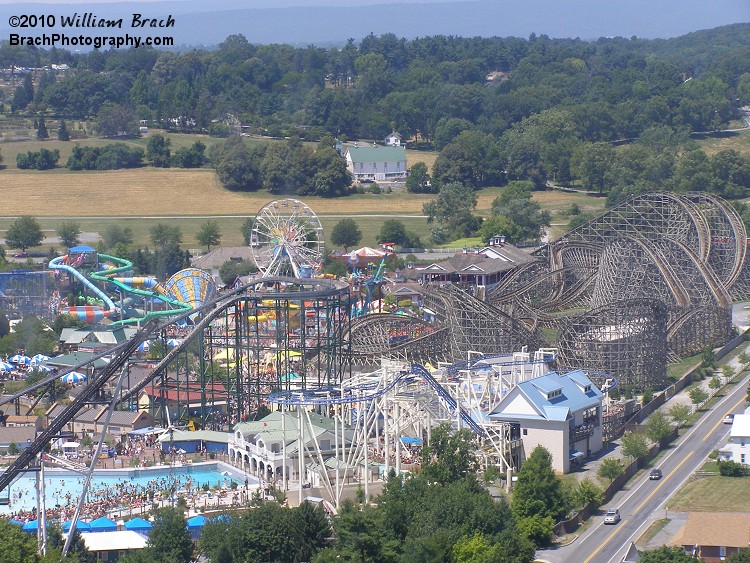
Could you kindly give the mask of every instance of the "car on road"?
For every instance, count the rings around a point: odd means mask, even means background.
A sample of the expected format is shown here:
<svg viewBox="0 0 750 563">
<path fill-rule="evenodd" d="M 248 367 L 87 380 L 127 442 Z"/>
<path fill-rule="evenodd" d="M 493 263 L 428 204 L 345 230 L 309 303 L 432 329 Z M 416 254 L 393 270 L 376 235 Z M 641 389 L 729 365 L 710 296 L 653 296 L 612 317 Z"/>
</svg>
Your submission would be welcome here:
<svg viewBox="0 0 750 563">
<path fill-rule="evenodd" d="M 610 509 L 605 513 L 604 518 L 604 524 L 616 524 L 621 520 L 620 514 L 618 509 Z"/>
<path fill-rule="evenodd" d="M 14 258 L 28 258 L 28 253 L 22 251 L 15 254 L 14 253 Z"/>
<path fill-rule="evenodd" d="M 723 423 L 726 424 L 733 424 L 734 414 L 727 414 L 723 419 Z"/>
<path fill-rule="evenodd" d="M 662 478 L 662 473 L 661 469 L 655 468 L 656 469 L 652 469 L 649 475 L 649 479 L 652 480 L 658 480 Z"/>
</svg>

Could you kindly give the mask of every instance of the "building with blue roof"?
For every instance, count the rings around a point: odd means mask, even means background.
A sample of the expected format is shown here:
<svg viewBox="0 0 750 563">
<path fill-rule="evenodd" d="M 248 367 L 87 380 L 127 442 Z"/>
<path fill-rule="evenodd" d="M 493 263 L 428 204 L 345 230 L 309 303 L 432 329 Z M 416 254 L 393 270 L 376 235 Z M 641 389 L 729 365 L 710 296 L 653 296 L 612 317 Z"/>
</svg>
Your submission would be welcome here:
<svg viewBox="0 0 750 563">
<path fill-rule="evenodd" d="M 552 455 L 553 469 L 561 473 L 569 473 L 571 466 L 602 449 L 602 410 L 603 394 L 581 369 L 561 374 L 554 372 L 522 382 L 510 390 L 490 414 L 490 420 L 509 424 L 511 428 L 511 439 L 516 440 L 518 445 L 513 452 L 513 464 L 519 468 L 524 459 L 536 446 L 541 445 L 548 449 Z"/>
</svg>

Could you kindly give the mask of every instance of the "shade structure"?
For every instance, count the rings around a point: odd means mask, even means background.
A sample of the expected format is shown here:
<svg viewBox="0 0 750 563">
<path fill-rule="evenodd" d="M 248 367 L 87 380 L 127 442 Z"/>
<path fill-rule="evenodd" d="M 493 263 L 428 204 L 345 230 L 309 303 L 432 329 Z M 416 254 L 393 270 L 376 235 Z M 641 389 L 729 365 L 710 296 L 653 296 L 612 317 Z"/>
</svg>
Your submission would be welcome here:
<svg viewBox="0 0 750 563">
<path fill-rule="evenodd" d="M 22 531 L 29 533 L 36 533 L 37 530 L 39 525 L 37 520 L 33 520 L 24 524 L 22 528 Z"/>
<path fill-rule="evenodd" d="M 11 524 L 22 526 L 25 524 L 24 522 L 13 519 L 12 519 L 8 522 Z"/>
<path fill-rule="evenodd" d="M 34 366 L 51 359 L 50 357 L 43 354 L 36 354 L 35 356 L 31 357 L 30 361 L 30 365 Z"/>
<path fill-rule="evenodd" d="M 124 525 L 125 529 L 138 532 L 147 532 L 151 530 L 153 526 L 150 522 L 140 517 L 137 517 L 133 519 L 128 521 Z"/>
<path fill-rule="evenodd" d="M 172 338 L 174 339 L 168 339 L 167 341 L 167 345 L 168 347 L 173 349 L 177 347 L 182 344 L 182 340 L 180 339 L 176 339 Z"/>
<path fill-rule="evenodd" d="M 15 369 L 15 368 L 16 367 L 9 363 L 4 361 L 0 361 L 0 372 L 6 372 L 11 371 Z"/>
<path fill-rule="evenodd" d="M 146 340 L 139 344 L 139 345 L 137 349 L 138 352 L 148 352 L 150 349 L 152 343 L 151 340 Z"/>
<path fill-rule="evenodd" d="M 102 517 L 97 519 L 90 522 L 90 532 L 102 532 L 117 531 L 117 526 L 116 522 L 104 517 Z"/>
<path fill-rule="evenodd" d="M 279 358 L 287 358 L 300 357 L 302 356 L 301 352 L 294 350 L 281 350 L 276 353 L 276 357 Z"/>
<path fill-rule="evenodd" d="M 206 523 L 208 521 L 207 518 L 201 515 L 197 515 L 187 520 L 187 526 L 188 530 L 197 530 L 203 527 Z"/>
<path fill-rule="evenodd" d="M 65 383 L 78 383 L 86 381 L 87 379 L 86 375 L 78 372 L 73 371 L 66 374 L 60 377 L 60 380 Z"/>
<path fill-rule="evenodd" d="M 234 359 L 234 349 L 230 348 L 221 349 L 213 355 L 213 360 L 218 361 L 228 361 Z"/>
<path fill-rule="evenodd" d="M 50 373 L 55 370 L 54 369 L 54 368 L 48 366 L 38 365 L 32 369 L 46 373 Z"/>
<path fill-rule="evenodd" d="M 82 533 L 89 532 L 91 528 L 89 523 L 79 520 L 76 524 L 76 530 Z M 66 533 L 69 532 L 73 521 L 68 521 L 62 524 L 62 531 Z"/>
<path fill-rule="evenodd" d="M 32 359 L 27 356 L 19 354 L 17 354 L 9 358 L 10 362 L 20 365 L 29 365 Z"/>
</svg>

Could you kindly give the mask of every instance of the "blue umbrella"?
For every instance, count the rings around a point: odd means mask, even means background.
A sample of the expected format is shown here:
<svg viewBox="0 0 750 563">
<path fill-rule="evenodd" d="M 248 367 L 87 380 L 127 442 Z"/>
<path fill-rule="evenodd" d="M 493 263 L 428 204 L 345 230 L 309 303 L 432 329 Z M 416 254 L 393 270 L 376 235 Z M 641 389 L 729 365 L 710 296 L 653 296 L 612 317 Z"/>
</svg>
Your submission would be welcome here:
<svg viewBox="0 0 750 563">
<path fill-rule="evenodd" d="M 33 367 L 34 370 L 46 373 L 49 373 L 53 371 L 53 368 L 47 366 L 37 365 Z"/>
<path fill-rule="evenodd" d="M 89 523 L 91 532 L 102 532 L 117 531 L 117 524 L 113 521 L 104 517 L 101 517 Z"/>
<path fill-rule="evenodd" d="M 29 357 L 24 355 L 16 354 L 10 358 L 10 362 L 21 365 L 29 365 L 31 361 Z"/>
<path fill-rule="evenodd" d="M 60 377 L 60 380 L 65 383 L 78 383 L 86 381 L 87 379 L 86 375 L 73 371 Z"/>
<path fill-rule="evenodd" d="M 149 532 L 154 526 L 148 521 L 139 517 L 137 517 L 125 522 L 125 529 L 138 532 Z"/>
<path fill-rule="evenodd" d="M 36 532 L 38 528 L 38 521 L 36 520 L 32 520 L 23 525 L 22 530 L 23 531 L 29 533 L 36 533 Z"/>
<path fill-rule="evenodd" d="M 43 354 L 37 354 L 30 359 L 30 364 L 32 365 L 36 365 L 48 360 L 52 358 Z"/>
<path fill-rule="evenodd" d="M 8 522 L 11 524 L 20 525 L 20 526 L 24 526 L 25 523 L 14 519 L 12 519 Z"/>
<path fill-rule="evenodd" d="M 89 523 L 79 520 L 76 524 L 76 529 L 80 532 L 88 532 L 92 529 Z M 72 521 L 68 521 L 62 524 L 62 531 L 68 533 L 72 525 Z"/>
<path fill-rule="evenodd" d="M 15 366 L 7 362 L 1 361 L 0 362 L 0 372 L 4 372 L 11 371 L 15 369 Z"/>
<path fill-rule="evenodd" d="M 182 340 L 178 339 L 168 339 L 167 342 L 167 346 L 170 348 L 175 348 L 182 344 Z"/>
<path fill-rule="evenodd" d="M 138 352 L 148 352 L 150 349 L 151 345 L 151 341 L 150 340 L 146 340 L 139 344 L 139 345 L 137 349 Z"/>
</svg>

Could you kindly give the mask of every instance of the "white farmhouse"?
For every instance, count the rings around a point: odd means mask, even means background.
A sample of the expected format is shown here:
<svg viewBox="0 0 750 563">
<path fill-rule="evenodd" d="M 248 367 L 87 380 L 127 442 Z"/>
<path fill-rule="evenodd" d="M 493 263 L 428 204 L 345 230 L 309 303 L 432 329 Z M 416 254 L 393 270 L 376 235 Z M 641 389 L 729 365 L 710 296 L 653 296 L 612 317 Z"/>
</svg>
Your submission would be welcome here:
<svg viewBox="0 0 750 563">
<path fill-rule="evenodd" d="M 742 414 L 738 414 L 734 416 L 728 444 L 722 447 L 719 451 L 721 461 L 733 461 L 745 465 L 750 465 L 750 407 Z"/>
<path fill-rule="evenodd" d="M 357 181 L 365 180 L 384 181 L 406 179 L 407 173 L 405 147 L 397 146 L 375 146 L 359 147 L 355 146 L 347 149 L 346 155 L 347 167 Z"/>
<path fill-rule="evenodd" d="M 384 141 L 386 146 L 401 146 L 401 135 L 395 131 L 386 137 Z"/>
</svg>

